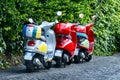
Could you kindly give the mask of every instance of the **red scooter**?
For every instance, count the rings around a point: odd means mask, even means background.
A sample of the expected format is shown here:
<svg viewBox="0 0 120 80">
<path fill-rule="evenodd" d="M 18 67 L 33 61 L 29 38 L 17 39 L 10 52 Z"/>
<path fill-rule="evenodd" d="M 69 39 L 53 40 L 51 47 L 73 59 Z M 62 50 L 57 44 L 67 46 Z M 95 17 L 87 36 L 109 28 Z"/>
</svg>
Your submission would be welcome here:
<svg viewBox="0 0 120 80">
<path fill-rule="evenodd" d="M 82 26 L 84 25 L 79 25 L 79 24 L 71 28 L 76 31 L 77 37 L 77 50 L 78 50 L 74 57 L 74 62 L 79 63 L 81 60 L 83 62 L 84 61 L 88 62 L 89 61 L 92 59 L 92 53 L 94 49 L 94 33 L 91 29 L 92 25 L 93 27 L 94 25 L 95 24 L 91 23 L 86 25 Z"/>
<path fill-rule="evenodd" d="M 60 67 L 63 62 L 64 66 L 64 68 L 67 63 L 68 65 L 71 64 L 72 60 L 73 56 L 74 57 L 76 46 L 77 48 L 77 43 L 76 45 L 77 41 L 76 32 L 74 29 L 71 28 L 77 24 L 65 23 L 57 23 L 54 28 L 54 31 L 56 35 L 56 49 L 54 59 L 56 62 L 56 67 Z"/>
<path fill-rule="evenodd" d="M 83 26 L 76 23 L 59 23 L 55 25 L 54 31 L 56 35 L 56 49 L 54 57 L 54 59 L 56 62 L 56 66 L 59 67 L 60 67 L 63 62 L 65 67 L 66 62 L 68 64 L 70 64 L 72 61 L 73 59 L 75 63 L 76 61 L 77 63 L 81 61 L 85 61 L 84 60 L 88 62 L 89 61 L 92 59 L 92 54 L 94 47 L 94 33 L 91 29 L 91 27 L 95 24 L 91 24 L 93 23 Z M 59 12 L 60 15 L 63 13 Z"/>
</svg>

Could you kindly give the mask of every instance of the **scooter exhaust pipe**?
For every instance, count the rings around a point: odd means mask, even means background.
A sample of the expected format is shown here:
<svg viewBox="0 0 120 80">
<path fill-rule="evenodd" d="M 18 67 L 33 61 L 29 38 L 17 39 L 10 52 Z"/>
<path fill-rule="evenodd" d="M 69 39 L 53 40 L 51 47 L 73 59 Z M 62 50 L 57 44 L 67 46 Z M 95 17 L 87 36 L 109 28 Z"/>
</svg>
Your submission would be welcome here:
<svg viewBox="0 0 120 80">
<path fill-rule="evenodd" d="M 39 65 L 38 66 L 42 65 L 41 61 L 37 58 L 36 57 L 33 61 L 34 66 L 35 65 Z"/>
<path fill-rule="evenodd" d="M 80 55 L 81 58 L 85 58 L 85 55 L 82 51 Z"/>
</svg>

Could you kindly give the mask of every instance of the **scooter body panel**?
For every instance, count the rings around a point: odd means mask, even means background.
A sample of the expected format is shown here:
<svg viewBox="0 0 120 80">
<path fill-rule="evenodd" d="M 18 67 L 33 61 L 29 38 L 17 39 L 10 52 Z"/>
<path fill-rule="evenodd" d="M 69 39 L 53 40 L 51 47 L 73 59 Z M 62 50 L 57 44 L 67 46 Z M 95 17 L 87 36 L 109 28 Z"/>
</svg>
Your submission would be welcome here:
<svg viewBox="0 0 120 80">
<path fill-rule="evenodd" d="M 48 30 L 48 32 L 47 30 L 45 34 L 46 38 L 47 49 L 47 53 L 52 53 L 53 55 L 56 47 L 56 43 L 55 34 L 53 30 Z"/>
<path fill-rule="evenodd" d="M 87 50 L 88 53 L 92 53 L 94 48 L 94 32 L 90 29 L 94 24 L 93 23 L 81 27 L 80 25 L 78 27 L 75 27 L 73 29 L 76 30 L 77 33 L 77 43 L 79 43 L 77 46 L 77 48 L 84 49 Z M 82 29 L 82 27 L 85 27 Z M 78 38 L 81 37 L 81 39 Z M 84 40 L 82 41 L 83 38 Z M 86 30 L 85 32 L 84 30 Z M 80 43 L 79 42 L 80 42 Z"/>
<path fill-rule="evenodd" d="M 30 52 L 37 53 L 42 55 L 46 55 L 47 51 L 47 44 L 46 43 L 41 41 L 42 40 L 34 39 L 29 38 L 26 43 L 25 48 L 25 52 Z M 32 46 L 28 44 L 31 42 L 35 43 L 34 44 L 33 46 L 32 44 Z"/>
<path fill-rule="evenodd" d="M 23 28 L 23 32 L 22 32 L 24 37 L 26 37 L 26 41 L 24 47 L 25 48 L 24 51 L 24 58 L 23 63 L 27 68 L 25 69 L 30 69 L 31 71 L 33 67 L 37 65 L 38 66 L 39 66 L 41 62 L 46 69 L 50 68 L 51 64 L 53 58 L 56 45 L 56 41 L 54 31 L 50 29 L 54 24 L 54 22 L 48 23 L 50 22 L 42 22 L 42 24 L 40 25 L 30 24 L 26 24 Z M 28 66 L 29 64 L 30 66 L 30 67 Z M 48 66 L 47 64 L 48 62 Z"/>
<path fill-rule="evenodd" d="M 58 23 L 58 25 L 57 23 L 54 29 L 54 30 L 56 34 L 57 35 L 61 35 L 58 37 L 56 37 L 56 49 L 59 49 L 67 51 L 71 54 L 70 55 L 71 57 L 74 53 L 76 48 L 76 32 L 72 31 L 72 26 L 76 25 L 75 24 L 67 23 Z"/>
<path fill-rule="evenodd" d="M 75 43 L 68 39 L 62 39 L 62 43 L 61 41 L 57 41 L 56 49 L 61 49 L 69 52 L 71 56 L 72 55 L 74 54 L 75 47 L 76 49 L 76 44 L 73 44 Z M 59 38 L 59 40 L 60 40 L 60 39 Z"/>
<path fill-rule="evenodd" d="M 89 30 L 88 38 L 89 42 L 89 48 L 88 52 L 90 53 L 93 52 L 94 48 L 94 32 L 91 30 Z"/>
</svg>

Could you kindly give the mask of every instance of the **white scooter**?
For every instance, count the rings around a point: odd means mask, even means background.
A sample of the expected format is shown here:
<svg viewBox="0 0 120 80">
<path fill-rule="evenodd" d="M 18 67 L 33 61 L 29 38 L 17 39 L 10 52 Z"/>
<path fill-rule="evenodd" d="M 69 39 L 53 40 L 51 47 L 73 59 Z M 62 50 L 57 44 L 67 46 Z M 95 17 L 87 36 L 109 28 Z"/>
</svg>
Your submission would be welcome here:
<svg viewBox="0 0 120 80">
<path fill-rule="evenodd" d="M 29 24 L 25 24 L 23 27 L 22 35 L 23 33 L 23 35 L 26 39 L 24 46 L 24 54 L 23 63 L 26 67 L 27 72 L 31 72 L 34 71 L 37 67 L 37 70 L 39 66 L 42 65 L 47 69 L 50 69 L 52 64 L 52 60 L 54 56 L 55 46 L 56 48 L 56 43 L 54 31 L 50 29 L 51 27 L 55 25 L 55 22 L 49 22 L 45 21 L 43 22 L 39 25 L 35 24 L 32 19 L 29 19 L 30 24 L 29 22 Z"/>
</svg>

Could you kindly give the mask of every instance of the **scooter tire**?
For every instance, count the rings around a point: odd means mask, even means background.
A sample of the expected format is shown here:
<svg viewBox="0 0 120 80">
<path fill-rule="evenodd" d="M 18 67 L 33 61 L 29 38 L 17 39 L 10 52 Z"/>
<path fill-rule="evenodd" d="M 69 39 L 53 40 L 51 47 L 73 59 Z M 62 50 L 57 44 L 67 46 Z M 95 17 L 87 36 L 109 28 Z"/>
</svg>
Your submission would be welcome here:
<svg viewBox="0 0 120 80">
<path fill-rule="evenodd" d="M 60 66 L 61 68 L 62 61 L 61 57 L 56 57 L 55 60 L 56 62 L 55 67 L 59 68 Z"/>
<path fill-rule="evenodd" d="M 74 63 L 80 63 L 80 56 L 78 55 L 76 56 L 75 54 L 74 59 Z"/>
<path fill-rule="evenodd" d="M 83 59 L 87 62 L 88 62 L 92 59 L 92 55 L 88 55 Z"/>
<path fill-rule="evenodd" d="M 65 54 L 63 54 L 62 60 L 64 68 L 66 67 L 67 61 L 67 56 L 66 58 Z"/>
<path fill-rule="evenodd" d="M 46 69 L 50 69 L 52 65 L 52 61 L 47 61 L 49 62 L 44 62 L 43 65 Z"/>
<path fill-rule="evenodd" d="M 25 66 L 26 64 L 26 72 L 28 72 L 29 73 L 34 71 L 34 66 L 32 61 L 27 60 L 24 62 L 26 62 Z"/>
<path fill-rule="evenodd" d="M 68 65 L 70 65 L 72 63 L 72 59 L 70 59 L 69 62 L 65 63 Z"/>
</svg>

